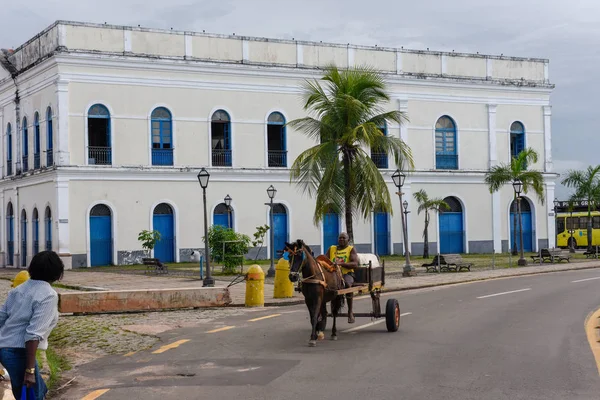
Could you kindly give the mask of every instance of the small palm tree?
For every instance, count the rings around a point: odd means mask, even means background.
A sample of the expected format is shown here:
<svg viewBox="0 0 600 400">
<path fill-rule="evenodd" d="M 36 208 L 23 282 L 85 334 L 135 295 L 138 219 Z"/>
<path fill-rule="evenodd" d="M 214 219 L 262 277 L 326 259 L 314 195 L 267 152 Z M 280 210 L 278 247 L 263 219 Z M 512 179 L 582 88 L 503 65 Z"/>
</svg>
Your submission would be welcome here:
<svg viewBox="0 0 600 400">
<path fill-rule="evenodd" d="M 589 166 L 586 171 L 574 170 L 569 170 L 566 177 L 560 182 L 567 187 L 574 188 L 575 192 L 572 196 L 571 200 L 583 200 L 587 201 L 588 207 L 587 232 L 588 244 L 587 242 L 588 251 L 592 251 L 592 227 L 591 211 L 596 208 L 600 200 L 600 165 L 595 167 Z"/>
<path fill-rule="evenodd" d="M 421 189 L 413 195 L 418 204 L 418 214 L 424 211 L 425 217 L 423 235 L 424 243 L 423 258 L 429 258 L 428 228 L 429 223 L 430 219 L 429 214 L 430 211 L 438 212 L 448 210 L 451 208 L 442 198 L 437 198 L 429 199 L 428 195 L 425 190 Z"/>
<path fill-rule="evenodd" d="M 488 186 L 491 194 L 496 192 L 507 184 L 518 180 L 522 182 L 523 187 L 523 191 L 526 195 L 532 189 L 543 204 L 544 202 L 544 180 L 541 171 L 528 170 L 527 167 L 536 163 L 538 159 L 538 155 L 536 151 L 530 148 L 526 148 L 515 157 L 512 158 L 510 164 L 503 163 L 497 166 L 493 166 L 485 175 L 485 182 Z M 522 235 L 522 227 L 519 223 L 519 234 Z M 512 244 L 517 244 L 515 239 Z M 520 246 L 522 250 L 522 242 Z"/>
<path fill-rule="evenodd" d="M 296 182 L 308 195 L 316 197 L 314 221 L 317 225 L 330 209 L 344 213 L 349 240 L 353 243 L 353 217 L 360 216 L 367 219 L 373 210 L 392 211 L 390 194 L 383 176 L 364 148 L 374 148 L 386 154 L 391 154 L 396 165 L 413 168 L 413 161 L 410 149 L 400 138 L 384 135 L 379 128 L 387 122 L 403 123 L 408 118 L 400 111 L 384 111 L 384 105 L 390 101 L 382 75 L 369 68 L 353 68 L 341 71 L 334 67 L 329 67 L 320 81 L 306 82 L 304 86 L 304 108 L 314 115 L 287 123 L 321 143 L 302 152 L 296 159 L 291 167 L 290 180 Z"/>
</svg>

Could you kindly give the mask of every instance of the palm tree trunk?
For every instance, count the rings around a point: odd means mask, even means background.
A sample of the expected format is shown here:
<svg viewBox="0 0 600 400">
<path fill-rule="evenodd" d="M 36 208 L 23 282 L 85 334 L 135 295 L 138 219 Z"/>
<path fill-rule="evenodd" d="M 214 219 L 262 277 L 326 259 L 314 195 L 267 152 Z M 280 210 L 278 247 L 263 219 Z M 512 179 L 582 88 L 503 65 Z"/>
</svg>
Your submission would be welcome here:
<svg viewBox="0 0 600 400">
<path fill-rule="evenodd" d="M 424 249 L 423 258 L 425 259 L 429 258 L 429 251 L 428 236 L 428 232 L 429 216 L 427 210 L 425 214 L 424 235 Z"/>
<path fill-rule="evenodd" d="M 352 199 L 350 189 L 350 159 L 348 154 L 344 151 L 343 156 L 344 178 L 344 186 L 345 212 L 346 232 L 348 235 L 350 244 L 354 245 L 353 231 L 352 210 Z"/>
<path fill-rule="evenodd" d="M 591 206 L 591 199 L 588 199 L 588 210 L 587 231 L 587 241 L 588 245 L 587 246 L 587 250 L 588 252 L 592 252 L 593 245 L 592 243 L 593 239 L 592 234 L 592 227 Z"/>
<path fill-rule="evenodd" d="M 518 222 L 517 209 L 517 203 L 516 194 L 515 197 L 513 201 L 513 236 L 512 255 L 514 256 L 518 255 L 517 244 L 517 226 Z"/>
</svg>

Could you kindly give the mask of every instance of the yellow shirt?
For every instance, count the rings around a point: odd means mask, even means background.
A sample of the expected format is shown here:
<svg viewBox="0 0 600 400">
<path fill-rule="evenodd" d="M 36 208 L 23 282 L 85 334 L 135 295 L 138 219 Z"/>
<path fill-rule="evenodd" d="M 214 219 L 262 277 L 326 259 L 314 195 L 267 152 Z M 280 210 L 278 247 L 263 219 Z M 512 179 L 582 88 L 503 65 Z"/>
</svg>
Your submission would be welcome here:
<svg viewBox="0 0 600 400">
<path fill-rule="evenodd" d="M 340 262 L 346 263 L 350 261 L 350 255 L 353 248 L 352 246 L 347 246 L 346 248 L 337 250 L 339 249 L 335 245 L 330 247 L 329 252 L 329 256 L 330 260 Z M 346 274 L 350 272 L 354 272 L 354 269 L 349 269 L 341 266 L 342 274 Z"/>
</svg>

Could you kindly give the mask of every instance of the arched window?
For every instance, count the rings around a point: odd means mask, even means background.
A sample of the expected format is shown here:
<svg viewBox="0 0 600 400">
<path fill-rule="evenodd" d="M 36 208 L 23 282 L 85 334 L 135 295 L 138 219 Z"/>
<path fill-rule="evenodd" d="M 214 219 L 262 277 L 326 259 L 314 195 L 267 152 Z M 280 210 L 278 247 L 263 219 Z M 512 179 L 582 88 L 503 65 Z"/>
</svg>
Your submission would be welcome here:
<svg viewBox="0 0 600 400">
<path fill-rule="evenodd" d="M 21 266 L 26 268 L 27 264 L 27 227 L 27 214 L 25 210 L 22 210 L 21 217 Z"/>
<path fill-rule="evenodd" d="M 376 167 L 380 169 L 388 169 L 388 155 L 383 149 L 379 148 L 371 148 L 371 158 Z M 380 126 L 379 129 L 382 132 L 383 136 L 387 136 L 388 132 L 387 131 L 387 123 L 384 122 L 383 126 Z"/>
<path fill-rule="evenodd" d="M 34 208 L 32 215 L 32 255 L 36 255 L 39 251 L 39 217 L 37 208 Z"/>
<path fill-rule="evenodd" d="M 50 208 L 51 207 L 47 207 L 45 211 L 45 250 L 47 251 L 51 251 L 52 249 L 52 214 Z"/>
<path fill-rule="evenodd" d="M 511 157 L 517 157 L 525 148 L 525 130 L 523 124 L 517 121 L 511 124 L 510 131 L 510 145 Z"/>
<path fill-rule="evenodd" d="M 7 238 L 7 265 L 14 266 L 14 214 L 13 207 L 11 202 L 9 202 L 7 208 L 6 220 Z"/>
<path fill-rule="evenodd" d="M 435 131 L 436 143 L 436 169 L 458 169 L 458 161 L 456 141 L 457 132 L 456 131 L 456 126 L 453 120 L 447 116 L 442 116 L 436 123 Z"/>
<path fill-rule="evenodd" d="M 165 107 L 160 107 L 153 110 L 151 117 L 152 145 L 152 165 L 173 165 L 172 129 L 172 120 L 171 113 Z"/>
<path fill-rule="evenodd" d="M 223 110 L 218 110 L 212 115 L 211 122 L 211 137 L 212 159 L 212 166 L 232 166 L 231 132 L 231 123 L 229 114 Z"/>
<path fill-rule="evenodd" d="M 34 169 L 39 169 L 40 167 L 40 134 L 39 115 L 37 111 L 34 116 Z"/>
<path fill-rule="evenodd" d="M 12 133 L 11 126 L 10 122 L 7 126 L 7 164 L 6 175 L 9 176 L 13 174 L 13 170 L 12 157 L 13 153 L 12 148 Z"/>
<path fill-rule="evenodd" d="M 96 104 L 91 107 L 88 112 L 88 164 L 103 165 L 112 165 L 112 160 L 111 136 L 110 127 L 110 114 L 108 110 L 104 105 Z"/>
<path fill-rule="evenodd" d="M 268 157 L 268 167 L 287 167 L 286 135 L 285 118 L 280 112 L 273 112 L 268 116 L 267 131 Z"/>
<path fill-rule="evenodd" d="M 230 206 L 229 208 L 225 203 L 221 203 L 216 206 L 213 215 L 213 225 L 217 225 L 232 229 L 233 227 L 233 208 Z"/>
<path fill-rule="evenodd" d="M 51 107 L 48 107 L 46 113 L 47 129 L 46 152 L 46 166 L 49 167 L 53 166 L 53 130 L 52 111 Z"/>
<path fill-rule="evenodd" d="M 29 151 L 28 144 L 29 146 L 28 139 L 28 129 L 27 122 L 28 122 L 26 117 L 23 118 L 22 127 L 22 171 L 25 172 L 29 170 L 29 166 L 28 162 L 29 160 L 28 149 Z"/>
</svg>

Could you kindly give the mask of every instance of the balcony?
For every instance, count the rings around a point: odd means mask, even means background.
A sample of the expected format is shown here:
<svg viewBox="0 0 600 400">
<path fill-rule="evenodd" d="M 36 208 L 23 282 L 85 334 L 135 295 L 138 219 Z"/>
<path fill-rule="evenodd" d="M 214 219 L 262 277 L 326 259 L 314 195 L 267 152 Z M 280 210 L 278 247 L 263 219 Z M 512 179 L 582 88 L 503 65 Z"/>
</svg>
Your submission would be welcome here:
<svg viewBox="0 0 600 400">
<path fill-rule="evenodd" d="M 54 163 L 53 162 L 53 151 L 52 149 L 48 149 L 46 153 L 46 167 L 52 167 Z"/>
<path fill-rule="evenodd" d="M 88 165 L 112 165 L 112 151 L 111 147 L 88 146 Z"/>
<path fill-rule="evenodd" d="M 38 154 L 34 154 L 34 169 L 40 169 L 41 164 L 41 160 L 39 152 Z"/>
<path fill-rule="evenodd" d="M 12 160 L 7 160 L 7 170 L 6 175 L 9 176 L 13 175 L 13 167 Z"/>
<path fill-rule="evenodd" d="M 268 166 L 271 167 L 287 167 L 287 151 L 283 150 L 269 150 L 268 153 Z"/>
<path fill-rule="evenodd" d="M 22 157 L 22 172 L 24 173 L 28 171 L 29 169 L 29 162 L 28 164 L 29 159 L 28 155 L 26 155 Z"/>
<path fill-rule="evenodd" d="M 454 154 L 452 155 L 440 154 L 436 154 L 436 169 L 440 169 L 453 170 L 458 169 L 458 156 Z"/>
<path fill-rule="evenodd" d="M 169 149 L 152 149 L 152 165 L 173 166 L 173 149 L 171 148 Z"/>
<path fill-rule="evenodd" d="M 232 166 L 232 152 L 230 149 L 222 150 L 212 149 L 212 166 L 224 166 L 228 167 Z"/>
<path fill-rule="evenodd" d="M 388 156 L 386 153 L 382 152 L 371 152 L 371 158 L 376 167 L 380 169 L 387 169 L 388 167 Z"/>
</svg>

